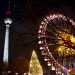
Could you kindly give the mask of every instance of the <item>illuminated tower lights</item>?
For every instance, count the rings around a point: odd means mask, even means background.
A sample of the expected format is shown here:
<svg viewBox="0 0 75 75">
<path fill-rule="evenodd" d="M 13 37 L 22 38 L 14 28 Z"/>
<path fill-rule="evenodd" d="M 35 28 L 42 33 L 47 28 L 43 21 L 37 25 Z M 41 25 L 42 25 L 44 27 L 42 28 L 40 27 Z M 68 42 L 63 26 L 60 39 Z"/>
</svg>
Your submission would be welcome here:
<svg viewBox="0 0 75 75">
<path fill-rule="evenodd" d="M 9 32 L 10 24 L 12 23 L 12 19 L 10 18 L 9 18 L 11 14 L 10 7 L 10 0 L 9 1 L 9 3 L 8 8 L 6 13 L 6 17 L 8 17 L 4 19 L 4 22 L 6 26 L 5 38 L 4 49 L 3 62 L 7 64 L 8 64 L 8 60 L 9 48 Z"/>
<path fill-rule="evenodd" d="M 8 64 L 8 54 L 9 50 L 8 52 L 9 48 L 9 32 L 10 24 L 12 23 L 12 19 L 8 18 L 7 17 L 4 21 L 4 22 L 6 26 L 5 39 L 4 47 L 4 51 L 3 62 L 7 62 L 5 63 Z"/>
</svg>

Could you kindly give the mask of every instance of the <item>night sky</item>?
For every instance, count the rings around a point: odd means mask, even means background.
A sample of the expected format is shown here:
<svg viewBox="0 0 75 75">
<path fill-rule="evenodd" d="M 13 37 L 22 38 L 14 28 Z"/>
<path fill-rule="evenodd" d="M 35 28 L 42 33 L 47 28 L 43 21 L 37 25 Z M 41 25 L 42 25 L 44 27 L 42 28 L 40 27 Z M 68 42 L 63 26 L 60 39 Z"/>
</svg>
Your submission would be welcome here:
<svg viewBox="0 0 75 75">
<path fill-rule="evenodd" d="M 64 11 L 60 8 L 63 8 L 65 11 L 67 15 L 68 16 L 72 17 L 75 21 L 75 2 L 74 4 L 73 0 L 10 0 L 10 4 L 11 16 L 9 16 L 13 19 L 13 23 L 11 25 L 10 29 L 9 50 L 9 60 L 13 61 L 17 59 L 18 57 L 22 56 L 29 60 L 30 60 L 32 50 L 36 50 L 36 52 L 38 56 L 41 60 L 40 61 L 44 60 L 43 59 L 43 57 L 41 55 L 40 51 L 38 49 L 38 42 L 37 44 L 38 40 L 37 36 L 38 34 L 38 28 L 41 21 L 47 14 L 51 13 L 60 12 L 60 13 Z M 3 49 L 5 32 L 5 23 L 4 25 L 3 21 L 6 16 L 6 13 L 8 9 L 9 0 L 0 0 L 0 58 L 2 61 L 3 55 Z"/>
</svg>

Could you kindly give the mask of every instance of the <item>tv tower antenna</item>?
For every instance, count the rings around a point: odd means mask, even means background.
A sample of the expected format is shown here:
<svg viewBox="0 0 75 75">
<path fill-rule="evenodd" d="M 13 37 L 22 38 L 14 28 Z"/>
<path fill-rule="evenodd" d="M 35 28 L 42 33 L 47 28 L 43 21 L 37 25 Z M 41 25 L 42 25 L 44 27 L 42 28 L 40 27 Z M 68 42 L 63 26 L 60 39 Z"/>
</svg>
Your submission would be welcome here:
<svg viewBox="0 0 75 75">
<path fill-rule="evenodd" d="M 6 14 L 6 16 L 10 16 L 11 14 L 10 4 L 10 0 L 9 1 L 8 8 Z"/>
</svg>

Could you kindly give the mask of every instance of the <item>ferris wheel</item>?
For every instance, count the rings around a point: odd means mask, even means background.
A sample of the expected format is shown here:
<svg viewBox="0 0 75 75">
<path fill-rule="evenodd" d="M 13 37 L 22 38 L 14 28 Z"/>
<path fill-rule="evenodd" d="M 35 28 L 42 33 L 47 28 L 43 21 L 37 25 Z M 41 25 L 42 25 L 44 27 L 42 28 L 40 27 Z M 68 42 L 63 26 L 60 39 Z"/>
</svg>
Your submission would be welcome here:
<svg viewBox="0 0 75 75">
<path fill-rule="evenodd" d="M 64 58 L 63 60 L 67 59 L 68 58 L 71 60 L 71 59 L 74 59 L 72 57 L 74 56 L 75 57 L 75 22 L 71 19 L 69 17 L 66 17 L 65 15 L 59 13 L 50 14 L 43 19 L 43 21 L 41 21 L 41 24 L 39 25 L 39 30 L 38 30 L 38 38 L 39 38 L 38 44 L 39 43 L 39 48 L 40 48 L 41 52 L 45 59 L 45 61 L 47 61 L 47 63 L 50 63 L 48 64 L 49 66 L 53 66 L 54 65 L 56 69 L 56 71 L 59 66 L 62 71 L 68 71 L 68 69 L 66 69 L 64 66 L 65 65 L 64 63 L 65 63 L 65 61 L 64 62 L 62 61 L 62 59 L 60 60 L 60 58 Z M 60 64 L 60 62 L 63 62 L 63 64 Z M 60 60 L 60 61 L 57 61 L 57 60 Z M 70 58 L 69 57 L 70 57 Z M 66 60 L 67 61 L 67 60 Z"/>
</svg>

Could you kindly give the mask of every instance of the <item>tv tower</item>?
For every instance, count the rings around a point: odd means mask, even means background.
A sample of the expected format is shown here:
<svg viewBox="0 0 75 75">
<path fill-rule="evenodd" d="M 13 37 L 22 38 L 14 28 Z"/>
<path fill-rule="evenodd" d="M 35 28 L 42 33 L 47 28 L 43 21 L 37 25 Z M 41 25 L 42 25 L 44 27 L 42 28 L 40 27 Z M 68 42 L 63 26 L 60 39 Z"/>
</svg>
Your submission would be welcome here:
<svg viewBox="0 0 75 75">
<path fill-rule="evenodd" d="M 3 62 L 7 64 L 8 66 L 9 53 L 9 30 L 10 26 L 12 23 L 12 19 L 10 18 L 11 14 L 10 7 L 10 0 L 9 1 L 9 3 L 8 8 L 6 14 L 6 19 L 5 17 L 4 22 L 6 26 L 5 38 L 4 49 Z"/>
</svg>

